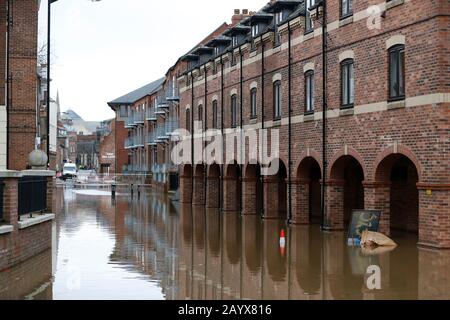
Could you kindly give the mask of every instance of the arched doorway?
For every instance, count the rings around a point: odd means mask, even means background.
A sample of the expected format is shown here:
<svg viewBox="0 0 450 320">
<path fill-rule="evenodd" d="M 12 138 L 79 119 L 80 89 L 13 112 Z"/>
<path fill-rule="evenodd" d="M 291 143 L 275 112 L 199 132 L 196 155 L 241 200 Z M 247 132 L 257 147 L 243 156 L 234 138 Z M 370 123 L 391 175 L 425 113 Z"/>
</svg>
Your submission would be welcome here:
<svg viewBox="0 0 450 320">
<path fill-rule="evenodd" d="M 362 166 L 354 156 L 346 155 L 337 159 L 332 166 L 330 177 L 327 188 L 327 202 L 326 219 L 325 223 L 328 228 L 333 229 L 346 229 L 350 223 L 352 211 L 358 209 L 364 209 L 364 189 L 363 185 L 364 177 L 364 171 Z"/>
<path fill-rule="evenodd" d="M 243 211 L 242 209 L 244 215 L 261 215 L 262 213 L 263 185 L 261 177 L 261 168 L 259 164 L 247 164 L 245 171 L 245 175 L 243 181 Z"/>
<path fill-rule="evenodd" d="M 206 207 L 211 208 L 218 209 L 220 206 L 220 194 L 221 190 L 220 185 L 220 167 L 217 163 L 213 163 L 215 164 L 210 165 L 208 169 L 207 181 L 206 200 Z"/>
<path fill-rule="evenodd" d="M 307 157 L 301 161 L 297 171 L 297 180 L 293 188 L 294 218 L 293 216 L 294 223 L 302 224 L 317 223 L 321 223 L 321 181 L 322 175 L 319 163 L 313 157 Z"/>
<path fill-rule="evenodd" d="M 183 203 L 191 203 L 192 199 L 192 166 L 189 164 L 187 164 L 181 167 L 180 182 L 180 202 Z"/>
<path fill-rule="evenodd" d="M 416 165 L 407 156 L 400 154 L 391 154 L 381 161 L 376 170 L 376 181 L 385 183 L 390 186 L 389 203 L 389 218 L 390 232 L 404 231 L 418 235 L 419 225 L 419 192 L 417 186 L 419 179 L 418 171 Z"/>
<path fill-rule="evenodd" d="M 224 182 L 224 200 L 223 211 L 232 211 L 239 212 L 241 209 L 241 189 L 242 191 L 241 182 L 241 173 L 240 166 L 235 162 L 227 165 L 225 173 Z"/>
<path fill-rule="evenodd" d="M 278 165 L 279 164 L 277 173 L 274 175 L 265 177 L 264 180 L 264 218 L 269 219 L 275 219 L 286 218 L 287 214 L 287 170 L 285 165 L 282 160 L 278 160 Z M 272 162 L 272 167 L 274 164 Z"/>
</svg>

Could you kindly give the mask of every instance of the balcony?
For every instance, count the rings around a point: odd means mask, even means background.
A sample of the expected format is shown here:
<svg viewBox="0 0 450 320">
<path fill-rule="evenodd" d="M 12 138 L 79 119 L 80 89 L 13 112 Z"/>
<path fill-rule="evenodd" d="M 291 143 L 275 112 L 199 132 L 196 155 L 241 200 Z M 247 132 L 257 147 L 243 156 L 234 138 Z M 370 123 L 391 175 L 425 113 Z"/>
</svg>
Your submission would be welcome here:
<svg viewBox="0 0 450 320">
<path fill-rule="evenodd" d="M 157 121 L 156 108 L 152 107 L 151 107 L 146 110 L 146 120 L 149 121 L 153 121 L 153 122 Z"/>
<path fill-rule="evenodd" d="M 147 135 L 147 140 L 146 138 L 147 145 L 149 145 L 153 146 L 157 145 L 157 141 L 155 132 L 149 132 Z"/>
<path fill-rule="evenodd" d="M 173 85 L 173 83 L 171 83 L 170 82 L 169 87 L 166 92 L 166 97 L 167 101 L 179 101 L 180 99 L 179 94 L 179 90 L 177 86 Z"/>
<path fill-rule="evenodd" d="M 143 124 L 145 123 L 144 118 L 145 118 L 143 110 L 139 110 L 134 113 L 134 124 L 136 125 Z"/>
<path fill-rule="evenodd" d="M 163 143 L 167 142 L 170 138 L 170 137 L 166 132 L 166 125 L 164 124 L 162 125 L 158 125 L 157 129 L 156 130 L 156 138 L 158 143 Z"/>
<path fill-rule="evenodd" d="M 132 112 L 132 114 L 127 117 L 126 116 L 125 123 L 125 127 L 126 129 L 130 129 L 134 128 L 135 124 L 134 119 L 134 115 Z"/>
<path fill-rule="evenodd" d="M 134 148 L 134 137 L 129 137 L 125 139 L 124 146 L 125 149 L 130 149 Z"/>
<path fill-rule="evenodd" d="M 166 95 L 164 91 L 157 96 L 156 105 L 158 109 L 167 109 L 171 106 L 170 105 L 166 97 Z"/>
<path fill-rule="evenodd" d="M 134 146 L 137 147 L 145 147 L 145 140 L 144 136 L 139 135 L 134 137 Z"/>
<path fill-rule="evenodd" d="M 179 127 L 179 119 L 176 117 L 170 117 L 170 118 L 166 120 L 165 126 L 165 130 L 167 135 L 170 136 L 174 135 L 174 131 L 178 129 Z"/>
</svg>

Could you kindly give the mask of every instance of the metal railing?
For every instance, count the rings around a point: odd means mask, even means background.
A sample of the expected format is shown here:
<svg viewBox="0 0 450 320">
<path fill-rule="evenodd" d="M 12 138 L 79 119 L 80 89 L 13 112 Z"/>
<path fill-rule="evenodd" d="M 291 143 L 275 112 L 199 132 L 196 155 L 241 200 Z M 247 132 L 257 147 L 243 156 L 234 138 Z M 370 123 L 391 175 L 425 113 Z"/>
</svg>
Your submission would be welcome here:
<svg viewBox="0 0 450 320">
<path fill-rule="evenodd" d="M 179 93 L 179 88 L 175 85 L 174 87 L 173 83 L 169 83 L 168 89 L 167 89 L 166 93 L 166 97 L 168 101 L 178 101 L 180 100 Z"/>
<path fill-rule="evenodd" d="M 155 145 L 157 144 L 156 133 L 154 132 L 149 132 L 147 133 L 147 137 L 146 139 L 147 145 Z"/>
<path fill-rule="evenodd" d="M 147 121 L 157 121 L 156 110 L 156 108 L 152 107 L 151 107 L 146 110 L 146 117 Z"/>
<path fill-rule="evenodd" d="M 4 183 L 2 179 L 0 179 L 0 222 L 2 222 L 4 221 L 3 206 L 4 188 Z"/>
<path fill-rule="evenodd" d="M 129 137 L 125 139 L 124 145 L 125 149 L 129 149 L 134 147 L 134 137 Z"/>
<path fill-rule="evenodd" d="M 128 116 L 125 121 L 125 128 L 133 128 L 135 124 L 134 119 L 134 114 L 133 112 L 129 115 Z"/>
<path fill-rule="evenodd" d="M 156 138 L 158 142 L 163 143 L 161 142 L 165 142 L 171 138 L 167 135 L 166 130 L 166 126 L 165 124 L 161 124 L 157 126 L 156 131 Z"/>
<path fill-rule="evenodd" d="M 156 102 L 157 107 L 160 108 L 169 108 L 169 101 L 168 103 L 167 98 L 165 92 L 161 92 L 157 97 Z"/>
<path fill-rule="evenodd" d="M 139 110 L 134 112 L 134 123 L 137 124 L 144 124 L 145 120 L 144 122 L 145 115 L 143 110 Z"/>
<path fill-rule="evenodd" d="M 170 117 L 170 118 L 166 120 L 165 125 L 166 134 L 169 136 L 173 135 L 174 131 L 178 129 L 179 127 L 179 119 L 176 117 Z"/>
<path fill-rule="evenodd" d="M 38 176 L 27 176 L 19 179 L 18 184 L 18 215 L 20 221 L 20 216 L 28 214 L 32 216 L 33 213 L 44 213 L 47 209 L 47 178 Z"/>
</svg>

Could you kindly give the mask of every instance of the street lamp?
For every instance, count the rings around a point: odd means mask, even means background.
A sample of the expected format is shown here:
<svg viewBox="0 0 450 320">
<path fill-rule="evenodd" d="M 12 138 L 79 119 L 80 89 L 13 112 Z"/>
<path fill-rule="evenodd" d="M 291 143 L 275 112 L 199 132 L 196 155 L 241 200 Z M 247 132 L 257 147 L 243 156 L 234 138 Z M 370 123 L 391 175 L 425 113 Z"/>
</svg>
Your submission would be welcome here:
<svg viewBox="0 0 450 320">
<path fill-rule="evenodd" d="M 51 76 L 50 75 L 51 71 L 50 64 L 51 56 L 50 58 L 51 40 L 51 4 L 59 0 L 48 0 L 48 19 L 47 24 L 48 22 L 47 29 L 47 95 L 46 99 L 47 111 L 47 146 L 46 150 L 48 159 L 47 163 L 47 167 L 49 167 L 50 161 L 50 80 Z M 98 2 L 102 0 L 89 0 L 92 2 Z"/>
</svg>

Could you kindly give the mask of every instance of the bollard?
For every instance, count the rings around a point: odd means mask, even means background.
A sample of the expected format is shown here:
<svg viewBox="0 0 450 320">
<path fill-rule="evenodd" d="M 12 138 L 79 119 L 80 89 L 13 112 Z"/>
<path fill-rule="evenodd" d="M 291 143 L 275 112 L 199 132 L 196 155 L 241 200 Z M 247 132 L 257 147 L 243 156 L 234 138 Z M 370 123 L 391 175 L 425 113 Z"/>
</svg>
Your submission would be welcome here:
<svg viewBox="0 0 450 320">
<path fill-rule="evenodd" d="M 111 193 L 112 199 L 115 199 L 116 195 L 116 184 L 112 184 L 111 189 Z"/>
<path fill-rule="evenodd" d="M 132 199 L 134 195 L 134 186 L 135 185 L 131 184 L 131 195 Z"/>
<path fill-rule="evenodd" d="M 141 193 L 141 185 L 138 185 L 138 199 L 140 199 Z"/>
</svg>

